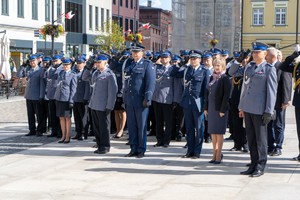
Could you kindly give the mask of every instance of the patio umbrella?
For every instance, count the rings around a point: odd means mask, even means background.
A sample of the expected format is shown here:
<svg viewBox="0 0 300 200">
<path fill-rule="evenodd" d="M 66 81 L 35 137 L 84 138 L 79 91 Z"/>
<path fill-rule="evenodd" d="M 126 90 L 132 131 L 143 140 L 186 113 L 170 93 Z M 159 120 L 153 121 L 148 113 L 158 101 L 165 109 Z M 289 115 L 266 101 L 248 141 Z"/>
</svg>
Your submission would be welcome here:
<svg viewBox="0 0 300 200">
<path fill-rule="evenodd" d="M 3 38 L 1 40 L 1 72 L 5 77 L 6 80 L 10 80 L 11 78 L 11 71 L 9 62 L 10 46 L 10 41 L 6 34 L 4 34 Z"/>
</svg>

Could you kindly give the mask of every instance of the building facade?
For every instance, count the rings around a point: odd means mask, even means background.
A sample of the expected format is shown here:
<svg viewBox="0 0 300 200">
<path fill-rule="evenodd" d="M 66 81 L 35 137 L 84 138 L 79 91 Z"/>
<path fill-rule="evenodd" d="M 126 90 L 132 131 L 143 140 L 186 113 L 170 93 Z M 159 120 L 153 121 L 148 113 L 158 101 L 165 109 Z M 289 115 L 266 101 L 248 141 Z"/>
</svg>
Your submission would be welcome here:
<svg viewBox="0 0 300 200">
<path fill-rule="evenodd" d="M 49 55 L 50 55 L 52 49 L 51 41 L 51 37 L 47 36 L 44 40 L 39 31 L 45 24 L 52 24 L 52 15 L 56 25 L 57 24 L 62 24 L 66 33 L 59 37 L 55 38 L 54 45 L 54 51 L 59 52 L 63 51 L 67 56 L 73 56 L 79 53 L 88 53 L 99 46 L 94 42 L 95 36 L 104 30 L 104 23 L 111 18 L 112 14 L 111 10 L 112 6 L 112 0 L 101 1 L 97 0 L 2 0 L 0 6 L 1 13 L 0 20 L 0 31 L 6 30 L 6 34 L 11 39 L 10 50 L 13 56 L 25 58 L 25 55 L 37 52 L 44 52 Z M 72 19 L 68 20 L 63 17 L 65 12 L 66 13 L 70 11 L 75 14 Z"/>
<path fill-rule="evenodd" d="M 172 26 L 172 13 L 169 11 L 158 8 L 151 7 L 151 1 L 148 1 L 148 6 L 140 6 L 140 29 L 145 39 L 143 40 L 143 44 L 145 48 L 153 51 L 160 51 L 166 49 L 170 49 L 172 44 L 171 42 Z M 149 29 L 142 28 L 142 24 L 146 24 L 148 23 L 151 25 Z"/>
<path fill-rule="evenodd" d="M 216 46 L 217 48 L 228 49 L 230 53 L 236 50 L 240 50 L 241 46 L 241 0 L 172 0 L 173 24 L 172 48 L 175 53 L 182 49 L 194 49 L 207 50 L 211 48 L 209 41 L 214 38 L 220 42 Z"/>
<path fill-rule="evenodd" d="M 117 22 L 118 21 L 120 26 L 125 31 L 132 30 L 130 31 L 135 32 L 138 30 L 139 12 L 139 0 L 113 0 L 112 3 L 112 19 Z"/>
<path fill-rule="evenodd" d="M 290 55 L 294 50 L 295 45 L 296 41 L 296 24 L 299 20 L 296 19 L 297 7 L 297 1 L 295 0 L 252 0 L 247 1 L 245 0 L 243 2 L 243 13 L 242 44 L 244 48 L 251 48 L 251 42 L 255 41 L 264 42 L 270 45 L 282 50 L 284 56 Z"/>
</svg>

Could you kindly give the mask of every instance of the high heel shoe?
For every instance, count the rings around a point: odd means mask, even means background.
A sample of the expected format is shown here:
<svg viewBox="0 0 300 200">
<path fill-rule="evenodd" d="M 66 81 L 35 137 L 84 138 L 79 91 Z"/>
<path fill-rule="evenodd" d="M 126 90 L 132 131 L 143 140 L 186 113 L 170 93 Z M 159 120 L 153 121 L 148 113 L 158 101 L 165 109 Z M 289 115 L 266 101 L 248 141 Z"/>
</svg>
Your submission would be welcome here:
<svg viewBox="0 0 300 200">
<path fill-rule="evenodd" d="M 220 161 L 215 161 L 214 164 L 221 164 L 221 163 L 223 159 L 223 154 L 221 154 L 221 158 Z"/>
<path fill-rule="evenodd" d="M 65 139 L 61 140 L 59 140 L 58 143 L 64 143 Z"/>
<path fill-rule="evenodd" d="M 70 140 L 66 141 L 62 142 L 65 144 L 70 143 Z"/>
<path fill-rule="evenodd" d="M 120 136 L 117 134 L 116 134 L 112 137 L 118 139 L 122 137 L 123 137 L 123 132 Z"/>
<path fill-rule="evenodd" d="M 216 160 L 213 160 L 213 159 L 208 162 L 209 163 L 215 163 Z"/>
</svg>

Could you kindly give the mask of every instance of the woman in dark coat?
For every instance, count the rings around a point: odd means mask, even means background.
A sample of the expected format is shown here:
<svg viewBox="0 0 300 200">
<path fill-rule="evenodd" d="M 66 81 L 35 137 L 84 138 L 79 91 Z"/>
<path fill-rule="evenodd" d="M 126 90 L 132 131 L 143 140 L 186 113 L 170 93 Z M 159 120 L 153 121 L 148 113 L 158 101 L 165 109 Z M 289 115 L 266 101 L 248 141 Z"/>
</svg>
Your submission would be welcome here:
<svg viewBox="0 0 300 200">
<path fill-rule="evenodd" d="M 229 100 L 231 87 L 231 83 L 228 76 L 225 74 L 226 68 L 226 63 L 224 59 L 217 58 L 213 62 L 214 71 L 210 79 L 208 89 L 207 96 L 205 104 L 205 109 L 204 113 L 208 120 L 208 133 L 211 134 L 212 141 L 213 147 L 213 157 L 210 163 L 219 164 L 221 163 L 223 157 L 222 152 L 222 148 L 224 139 L 224 135 L 226 131 L 228 115 L 229 105 Z"/>
</svg>

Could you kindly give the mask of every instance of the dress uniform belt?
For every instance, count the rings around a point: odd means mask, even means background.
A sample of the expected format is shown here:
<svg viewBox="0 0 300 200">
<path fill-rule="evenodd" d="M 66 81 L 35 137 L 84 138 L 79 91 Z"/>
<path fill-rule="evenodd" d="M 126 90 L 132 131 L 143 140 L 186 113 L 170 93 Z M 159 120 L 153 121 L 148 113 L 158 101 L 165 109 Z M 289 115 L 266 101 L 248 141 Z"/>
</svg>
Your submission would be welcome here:
<svg viewBox="0 0 300 200">
<path fill-rule="evenodd" d="M 298 67 L 298 62 L 297 64 L 294 68 L 293 75 L 294 81 L 295 85 L 294 83 L 294 89 L 293 87 L 294 91 L 298 86 L 298 93 L 300 89 L 299 85 L 300 87 L 300 78 L 297 79 L 296 76 L 296 71 Z"/>
</svg>

